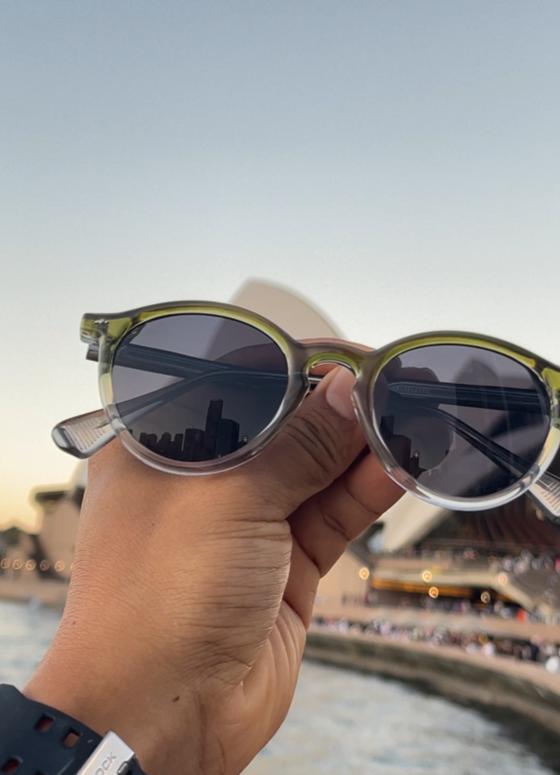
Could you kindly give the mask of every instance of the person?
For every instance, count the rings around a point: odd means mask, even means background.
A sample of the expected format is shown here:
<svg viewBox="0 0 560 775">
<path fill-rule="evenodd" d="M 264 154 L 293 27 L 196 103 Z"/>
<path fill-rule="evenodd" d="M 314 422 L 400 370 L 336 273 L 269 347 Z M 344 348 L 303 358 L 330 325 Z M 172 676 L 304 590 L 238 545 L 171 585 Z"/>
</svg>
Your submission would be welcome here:
<svg viewBox="0 0 560 775">
<path fill-rule="evenodd" d="M 548 656 L 545 662 L 545 668 L 548 672 L 553 673 L 560 673 L 560 659 L 559 655 L 557 651 Z"/>
<path fill-rule="evenodd" d="M 363 453 L 366 445 L 349 396 L 355 378 L 344 368 L 332 370 L 270 445 L 246 465 L 217 475 L 182 477 L 161 473 L 136 460 L 115 440 L 92 458 L 76 543 L 74 568 L 66 606 L 59 629 L 43 661 L 22 692 L 28 698 L 60 710 L 104 736 L 111 729 L 133 749 L 146 775 L 238 775 L 266 744 L 286 717 L 294 691 L 318 582 L 340 556 L 348 544 L 399 498 L 403 491 L 388 478 L 374 455 Z"/>
</svg>

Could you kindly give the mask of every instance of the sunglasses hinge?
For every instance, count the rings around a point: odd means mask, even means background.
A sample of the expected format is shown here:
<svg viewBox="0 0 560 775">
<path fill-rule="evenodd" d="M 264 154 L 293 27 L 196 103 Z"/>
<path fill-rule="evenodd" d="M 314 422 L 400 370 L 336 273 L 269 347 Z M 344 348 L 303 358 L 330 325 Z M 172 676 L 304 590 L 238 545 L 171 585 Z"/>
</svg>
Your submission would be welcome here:
<svg viewBox="0 0 560 775">
<path fill-rule="evenodd" d="M 86 360 L 98 362 L 99 358 L 99 343 L 96 339 L 96 341 L 90 342 L 86 354 Z"/>
</svg>

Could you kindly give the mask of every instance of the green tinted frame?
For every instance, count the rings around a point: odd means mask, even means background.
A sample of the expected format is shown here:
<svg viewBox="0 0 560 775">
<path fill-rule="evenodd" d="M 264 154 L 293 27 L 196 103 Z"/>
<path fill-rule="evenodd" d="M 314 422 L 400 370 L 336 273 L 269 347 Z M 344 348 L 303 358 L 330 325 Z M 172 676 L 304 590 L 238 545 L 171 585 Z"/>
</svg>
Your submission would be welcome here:
<svg viewBox="0 0 560 775">
<path fill-rule="evenodd" d="M 446 509 L 477 510 L 503 505 L 527 491 L 550 518 L 560 518 L 560 479 L 545 471 L 560 447 L 560 369 L 542 358 L 501 340 L 462 332 L 435 332 L 406 337 L 375 351 L 368 351 L 339 340 L 298 342 L 273 323 L 252 312 L 232 305 L 207 302 L 174 302 L 136 309 L 124 313 L 104 315 L 85 314 L 81 324 L 81 339 L 88 344 L 87 358 L 99 362 L 99 382 L 103 410 L 75 417 L 58 424 L 53 431 L 54 442 L 62 449 L 80 458 L 88 458 L 117 435 L 130 452 L 144 463 L 167 473 L 190 475 L 210 474 L 231 469 L 246 462 L 262 450 L 296 411 L 319 378 L 310 374 L 313 368 L 322 364 L 336 364 L 350 369 L 356 377 L 352 398 L 357 415 L 368 443 L 394 481 L 421 499 Z M 550 427 L 539 458 L 527 473 L 507 489 L 490 496 L 474 498 L 447 497 L 433 492 L 418 482 L 395 462 L 377 427 L 372 405 L 374 384 L 382 368 L 394 358 L 412 349 L 444 344 L 453 345 L 468 345 L 507 356 L 530 369 L 545 388 L 550 402 Z M 189 314 L 218 316 L 250 325 L 267 335 L 284 353 L 288 366 L 288 382 L 285 396 L 275 416 L 265 429 L 235 454 L 213 460 L 194 462 L 169 460 L 140 445 L 126 429 L 114 401 L 111 373 L 115 352 L 124 336 L 137 326 L 161 317 Z"/>
</svg>

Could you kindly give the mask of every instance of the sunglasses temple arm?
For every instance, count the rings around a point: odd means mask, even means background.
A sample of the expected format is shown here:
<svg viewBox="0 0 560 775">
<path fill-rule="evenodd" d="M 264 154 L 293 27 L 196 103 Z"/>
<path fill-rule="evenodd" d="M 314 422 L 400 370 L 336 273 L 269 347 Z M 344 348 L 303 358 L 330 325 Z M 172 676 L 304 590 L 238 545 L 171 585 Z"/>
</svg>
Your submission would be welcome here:
<svg viewBox="0 0 560 775">
<path fill-rule="evenodd" d="M 458 405 L 500 410 L 504 408 L 504 401 L 507 401 L 508 408 L 530 412 L 543 411 L 538 397 L 534 390 L 454 383 L 408 380 L 391 382 L 388 389 L 403 398 Z M 276 372 L 266 372 L 261 369 L 257 370 L 231 363 L 207 360 L 184 354 L 161 350 L 143 345 L 131 344 L 119 355 L 119 366 L 178 377 L 210 375 L 209 372 L 220 373 L 256 374 L 270 378 L 285 378 L 284 374 Z M 311 384 L 318 384 L 323 377 L 314 375 L 309 377 Z"/>
<path fill-rule="evenodd" d="M 463 421 L 439 409 L 425 407 L 424 412 L 429 415 L 441 418 L 449 425 L 464 439 L 498 466 L 508 473 L 511 473 L 512 468 L 521 473 L 527 469 L 526 461 L 514 454 L 510 452 Z"/>
<path fill-rule="evenodd" d="M 64 420 L 55 426 L 52 433 L 53 439 L 59 448 L 81 459 L 88 458 L 114 438 L 115 434 L 103 409 Z M 461 405 L 480 405 L 481 400 L 485 406 L 494 398 L 503 400 L 503 394 L 494 396 L 492 389 L 476 386 L 449 386 L 438 383 L 405 381 L 401 383 L 394 383 L 391 389 L 404 397 L 402 391 L 406 391 L 406 397 L 433 400 L 438 398 L 442 403 L 447 396 Z M 552 521 L 560 521 L 560 479 L 546 472 L 529 490 L 529 495 Z M 503 468 L 506 460 L 502 460 L 501 447 L 483 436 L 462 422 L 464 426 L 462 436 L 471 443 L 476 439 L 475 446 Z M 151 363 L 153 370 L 161 370 L 163 365 L 160 351 L 153 351 L 136 345 L 128 367 L 145 369 Z M 209 362 L 183 355 L 171 357 L 163 357 L 168 368 L 178 376 L 181 370 L 183 376 L 185 364 L 203 366 L 208 370 Z M 156 405 L 165 403 L 198 379 L 183 379 L 180 386 L 174 385 L 162 390 Z M 153 396 L 148 402 L 132 400 L 137 417 L 155 409 Z M 532 391 L 513 389 L 509 401 L 514 402 L 516 398 L 526 407 Z M 214 372 L 245 371 L 229 364 L 214 364 Z M 309 375 L 309 381 L 311 390 L 320 383 L 322 377 Z M 434 411 L 444 416 L 447 422 L 456 425 L 458 420 L 447 413 Z M 510 462 L 512 457 L 506 451 L 502 450 Z M 458 396 L 457 387 L 465 394 Z M 278 374 L 270 373 L 269 377 L 278 377 Z M 246 370 L 247 377 L 251 370 Z"/>
<path fill-rule="evenodd" d="M 560 525 L 560 478 L 546 471 L 529 489 L 528 494 L 531 499 L 536 504 L 549 520 Z"/>
<path fill-rule="evenodd" d="M 52 432 L 53 441 L 62 450 L 80 459 L 88 458 L 114 438 L 115 434 L 103 410 L 99 410 L 65 420 L 57 424 Z M 215 378 L 219 375 L 214 374 L 201 374 L 165 387 L 145 397 L 139 397 L 122 403 L 119 407 L 120 415 L 125 417 L 134 415 L 134 420 L 169 402 L 184 392 L 209 378 Z M 230 367 L 226 370 L 219 370 L 218 374 L 231 376 L 236 374 L 247 379 L 253 377 L 261 380 L 264 376 L 274 379 L 286 377 L 272 372 L 268 374 Z M 317 377 L 309 377 L 310 387 L 314 387 L 321 379 Z"/>
<path fill-rule="evenodd" d="M 543 411 L 538 396 L 534 390 L 412 380 L 391 382 L 388 389 L 402 398 L 464 406 L 481 407 L 500 410 L 504 408 L 504 401 L 507 401 L 508 408 L 534 412 Z M 208 360 L 180 353 L 176 353 L 142 345 L 131 344 L 120 354 L 119 366 L 178 377 L 209 376 L 213 373 L 230 373 L 265 376 L 271 379 L 284 379 L 286 375 L 276 372 L 267 372 L 240 366 L 236 364 Z M 313 375 L 308 377 L 313 389 L 321 380 L 322 376 Z"/>
<path fill-rule="evenodd" d="M 142 345 L 129 345 L 120 353 L 118 365 L 121 367 L 181 378 L 197 376 L 202 377 L 209 377 L 213 374 L 229 373 L 233 372 L 248 375 L 257 374 L 278 379 L 285 379 L 285 373 L 253 368 L 234 363 L 215 361 L 149 347 Z"/>
<path fill-rule="evenodd" d="M 495 442 L 485 437 L 473 428 L 462 421 L 440 410 L 432 409 L 429 413 L 443 418 L 467 441 L 492 460 L 496 464 L 505 469 L 505 462 L 513 463 L 513 467 L 523 470 L 526 470 L 526 463 L 519 457 L 510 453 Z M 560 478 L 546 471 L 529 489 L 527 494 L 550 521 L 560 525 Z"/>
<path fill-rule="evenodd" d="M 91 456 L 116 436 L 102 409 L 65 420 L 56 425 L 52 432 L 53 438 L 58 447 L 78 458 L 85 459 Z M 529 488 L 528 495 L 552 522 L 560 523 L 560 478 L 546 472 Z M 501 455 L 497 455 L 493 447 L 500 447 L 475 431 L 465 424 L 462 436 L 471 443 L 480 435 L 475 446 L 495 462 L 502 465 Z M 450 424 L 455 425 L 457 420 L 444 412 L 440 412 Z M 313 387 L 320 382 L 321 377 L 311 377 L 310 382 Z"/>
<path fill-rule="evenodd" d="M 115 434 L 103 409 L 88 413 L 73 417 L 58 423 L 52 431 L 52 436 L 55 443 L 59 448 L 80 459 L 87 459 L 114 438 Z"/>
<path fill-rule="evenodd" d="M 546 517 L 550 521 L 556 524 L 560 524 L 560 478 L 548 472 L 544 472 L 536 482 L 531 485 L 527 493 L 528 497 L 536 504 Z M 497 453 L 497 449 L 502 451 L 501 447 L 490 440 L 484 439 L 484 445 L 475 444 L 475 446 L 495 463 L 505 469 L 504 463 L 505 459 L 501 461 L 502 455 Z M 516 463 L 521 458 L 511 455 L 504 449 L 504 456 L 515 458 Z M 473 440 L 467 438 L 465 434 L 461 434 L 466 440 L 473 444 Z M 522 468 L 526 470 L 526 463 Z"/>
<path fill-rule="evenodd" d="M 103 410 L 99 410 L 65 420 L 56 425 L 52 432 L 53 439 L 59 448 L 79 458 L 87 458 L 111 440 L 115 435 Z M 139 397 L 122 403 L 119 408 L 122 416 L 135 415 L 136 419 L 175 398 L 195 383 L 203 380 L 195 377 L 163 388 L 145 397 Z M 423 407 L 425 414 L 439 416 L 461 433 L 464 438 L 502 467 L 504 462 L 500 458 L 506 455 L 510 458 L 507 452 L 466 424 L 443 411 L 430 407 Z M 323 377 L 309 377 L 310 387 L 315 387 Z M 521 460 L 518 467 L 523 468 L 524 464 Z"/>
<path fill-rule="evenodd" d="M 404 380 L 389 383 L 389 391 L 404 399 L 449 404 L 465 407 L 473 407 L 499 410 L 503 411 L 506 404 L 508 410 L 516 410 L 531 413 L 538 413 L 543 411 L 539 396 L 535 390 L 519 388 L 510 388 L 491 386 L 484 386 L 455 383 L 434 382 L 414 380 Z"/>
</svg>

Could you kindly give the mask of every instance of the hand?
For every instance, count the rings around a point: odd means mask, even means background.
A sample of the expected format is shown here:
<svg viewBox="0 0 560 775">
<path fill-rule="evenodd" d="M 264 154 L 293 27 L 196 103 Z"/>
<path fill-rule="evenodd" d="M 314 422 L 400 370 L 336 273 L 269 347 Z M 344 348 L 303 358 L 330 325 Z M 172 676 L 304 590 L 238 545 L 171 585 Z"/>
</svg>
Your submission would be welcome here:
<svg viewBox="0 0 560 775">
<path fill-rule="evenodd" d="M 318 582 L 353 539 L 400 497 L 402 491 L 387 477 L 374 455 L 359 456 L 366 445 L 349 399 L 354 377 L 342 367 L 328 374 L 281 433 L 258 457 L 238 469 L 212 476 L 180 477 L 154 471 L 136 460 L 116 441 L 93 457 L 79 527 L 72 580 L 61 626 L 42 664 L 24 690 L 27 696 L 72 715 L 103 735 L 112 728 L 135 752 L 148 775 L 238 775 L 273 735 L 287 714 L 295 687 Z"/>
</svg>

